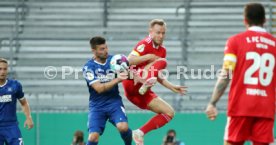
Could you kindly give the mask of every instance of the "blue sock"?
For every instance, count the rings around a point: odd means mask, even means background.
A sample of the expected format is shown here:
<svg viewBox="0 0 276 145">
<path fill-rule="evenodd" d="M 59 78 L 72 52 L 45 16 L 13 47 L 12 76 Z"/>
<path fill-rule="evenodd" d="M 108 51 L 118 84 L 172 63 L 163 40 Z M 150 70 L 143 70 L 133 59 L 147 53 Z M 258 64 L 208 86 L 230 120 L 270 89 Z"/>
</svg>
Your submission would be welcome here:
<svg viewBox="0 0 276 145">
<path fill-rule="evenodd" d="M 132 130 L 130 129 L 129 128 L 127 132 L 120 132 L 121 136 L 121 137 L 124 141 L 125 145 L 131 145 L 132 141 Z"/>
<path fill-rule="evenodd" d="M 86 145 L 98 145 L 98 142 L 92 142 L 88 141 Z"/>
</svg>

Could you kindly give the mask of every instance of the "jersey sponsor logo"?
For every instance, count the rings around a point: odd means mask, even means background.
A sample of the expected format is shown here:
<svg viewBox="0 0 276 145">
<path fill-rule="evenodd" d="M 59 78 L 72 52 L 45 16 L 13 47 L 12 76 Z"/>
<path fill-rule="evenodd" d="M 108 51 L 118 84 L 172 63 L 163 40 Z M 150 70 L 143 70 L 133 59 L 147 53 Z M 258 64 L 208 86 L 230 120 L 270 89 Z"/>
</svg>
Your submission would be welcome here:
<svg viewBox="0 0 276 145">
<path fill-rule="evenodd" d="M 143 43 L 141 46 L 140 44 L 137 48 L 138 53 L 139 52 L 143 52 L 145 47 L 145 45 Z"/>
<path fill-rule="evenodd" d="M 106 75 L 102 74 L 98 74 L 97 77 L 100 81 L 102 83 L 110 82 L 111 81 L 115 78 L 115 74 L 113 73 L 109 73 Z"/>
<path fill-rule="evenodd" d="M 8 102 L 12 102 L 12 96 L 10 95 L 2 95 L 4 96 L 0 96 L 0 101 L 1 103 Z"/>
</svg>

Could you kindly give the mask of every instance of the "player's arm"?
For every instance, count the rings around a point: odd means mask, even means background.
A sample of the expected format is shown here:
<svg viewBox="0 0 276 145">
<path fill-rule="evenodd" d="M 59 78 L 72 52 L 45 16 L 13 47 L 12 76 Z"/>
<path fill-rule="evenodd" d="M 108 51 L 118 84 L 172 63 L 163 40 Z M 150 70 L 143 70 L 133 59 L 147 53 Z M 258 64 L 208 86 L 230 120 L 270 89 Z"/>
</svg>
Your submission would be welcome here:
<svg viewBox="0 0 276 145">
<path fill-rule="evenodd" d="M 129 64 L 132 65 L 138 65 L 145 62 L 150 62 L 148 63 L 155 61 L 158 57 L 156 55 L 148 53 L 146 47 L 146 45 L 144 44 L 140 44 L 136 46 L 129 55 L 128 58 Z"/>
<path fill-rule="evenodd" d="M 222 70 L 218 78 L 213 91 L 210 101 L 207 107 L 206 112 L 207 116 L 212 120 L 213 120 L 216 118 L 217 114 L 216 104 L 219 100 L 225 91 L 229 83 L 231 78 L 230 79 L 231 75 L 230 74 L 234 71 L 236 63 L 236 56 L 233 54 L 226 54 L 224 57 L 224 61 Z"/>
<path fill-rule="evenodd" d="M 179 93 L 181 95 L 185 95 L 187 91 L 187 87 L 183 86 L 175 85 L 170 82 L 166 79 L 164 78 L 165 79 L 158 78 L 158 82 L 165 87 L 176 93 Z"/>
<path fill-rule="evenodd" d="M 109 82 L 104 83 L 100 83 L 100 81 L 95 81 L 95 82 L 91 84 L 91 86 L 96 92 L 100 94 L 101 93 L 103 93 L 110 90 L 111 89 L 116 85 L 122 81 L 128 78 L 128 73 L 124 72 L 123 73 L 119 73 L 117 78 L 116 78 Z"/>
<path fill-rule="evenodd" d="M 29 105 L 29 104 L 26 98 L 23 98 L 19 100 L 20 103 L 22 107 L 22 109 L 25 115 L 26 119 L 24 123 L 24 127 L 28 127 L 28 129 L 29 129 L 33 128 L 34 124 L 31 116 L 31 111 Z"/>
<path fill-rule="evenodd" d="M 153 54 L 147 54 L 142 56 L 133 54 L 131 53 L 128 57 L 129 64 L 132 65 L 138 65 L 144 62 L 149 62 L 149 63 L 154 61 L 159 58 L 159 57 Z"/>
</svg>

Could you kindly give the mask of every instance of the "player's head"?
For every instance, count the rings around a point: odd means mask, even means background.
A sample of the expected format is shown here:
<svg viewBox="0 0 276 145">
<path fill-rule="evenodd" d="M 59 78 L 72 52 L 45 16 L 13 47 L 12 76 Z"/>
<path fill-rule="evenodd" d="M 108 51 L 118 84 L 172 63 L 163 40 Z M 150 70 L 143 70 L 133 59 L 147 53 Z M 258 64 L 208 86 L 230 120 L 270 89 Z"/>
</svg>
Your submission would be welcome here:
<svg viewBox="0 0 276 145">
<path fill-rule="evenodd" d="M 105 38 L 104 38 L 100 36 L 96 36 L 96 37 L 91 38 L 90 43 L 91 48 L 93 53 L 96 58 L 103 60 L 107 59 L 108 55 L 108 49 Z"/>
<path fill-rule="evenodd" d="M 150 21 L 149 26 L 149 33 L 152 38 L 154 43 L 156 44 L 154 45 L 160 45 L 162 44 L 164 39 L 165 39 L 166 28 L 166 24 L 164 20 L 162 19 L 154 19 Z"/>
<path fill-rule="evenodd" d="M 173 129 L 171 129 L 167 131 L 167 134 L 165 139 L 165 143 L 173 143 L 174 145 L 176 136 L 176 131 Z"/>
<path fill-rule="evenodd" d="M 167 131 L 167 135 L 176 136 L 176 131 L 173 129 L 171 129 Z"/>
<path fill-rule="evenodd" d="M 84 141 L 84 135 L 82 131 L 78 130 L 74 133 L 73 144 L 83 143 Z"/>
<path fill-rule="evenodd" d="M 6 59 L 0 58 L 0 80 L 5 80 L 7 78 L 8 70 L 8 61 Z"/>
<path fill-rule="evenodd" d="M 247 27 L 254 26 L 263 26 L 263 25 L 265 22 L 265 10 L 262 4 L 256 3 L 251 3 L 247 4 L 244 8 L 244 22 Z"/>
</svg>

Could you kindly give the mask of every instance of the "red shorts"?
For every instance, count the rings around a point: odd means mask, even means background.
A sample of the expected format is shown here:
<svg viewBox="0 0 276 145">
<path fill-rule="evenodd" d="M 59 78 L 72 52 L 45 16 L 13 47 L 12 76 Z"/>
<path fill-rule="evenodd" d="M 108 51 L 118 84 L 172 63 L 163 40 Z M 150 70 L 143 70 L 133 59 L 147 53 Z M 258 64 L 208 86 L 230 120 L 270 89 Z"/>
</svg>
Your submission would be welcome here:
<svg viewBox="0 0 276 145">
<path fill-rule="evenodd" d="M 138 84 L 134 85 L 134 81 L 132 80 L 125 80 L 122 82 L 124 89 L 125 95 L 128 99 L 130 101 L 137 106 L 142 109 L 148 109 L 148 105 L 153 99 L 157 97 L 157 95 L 149 89 L 144 95 L 140 95 L 138 91 L 139 91 L 139 88 L 143 85 L 140 83 L 136 83 Z"/>
<path fill-rule="evenodd" d="M 224 141 L 225 140 L 231 142 L 240 142 L 248 140 L 255 142 L 265 143 L 269 143 L 273 142 L 274 138 L 273 131 L 274 120 L 269 118 L 253 117 L 228 117 L 227 119 L 227 123 L 225 129 Z"/>
</svg>

